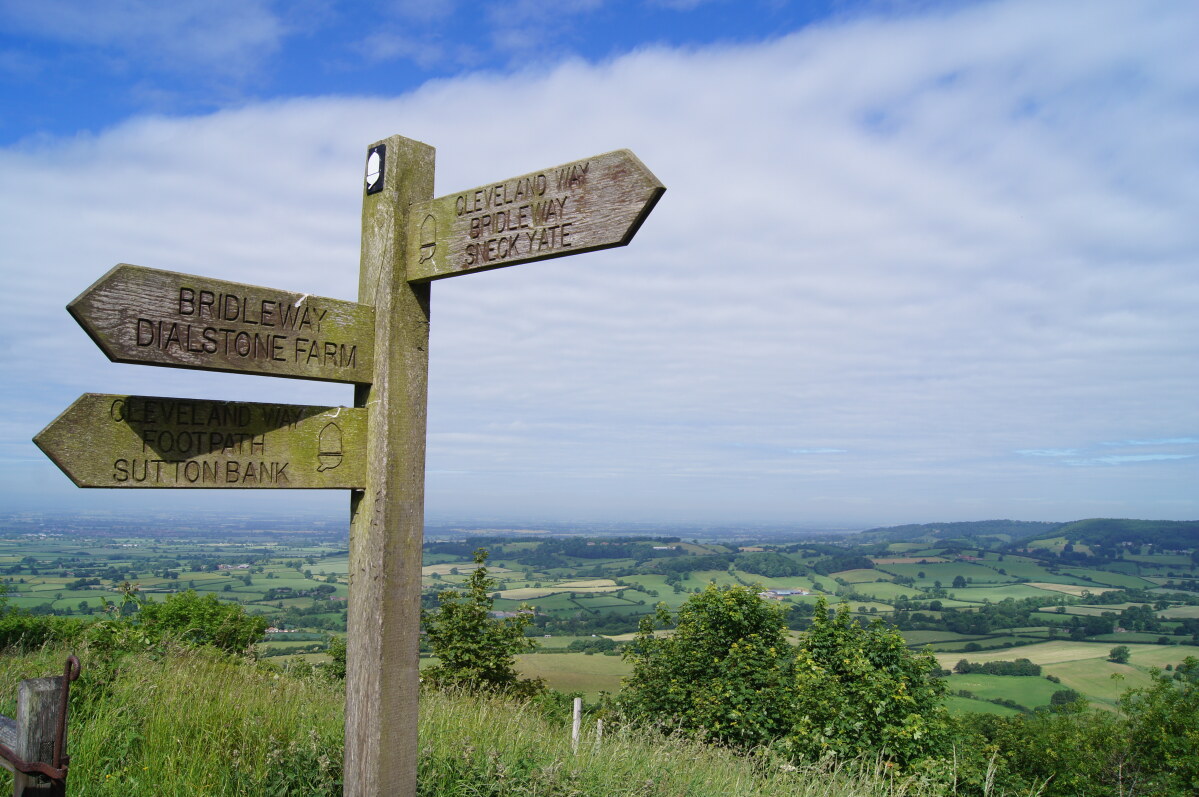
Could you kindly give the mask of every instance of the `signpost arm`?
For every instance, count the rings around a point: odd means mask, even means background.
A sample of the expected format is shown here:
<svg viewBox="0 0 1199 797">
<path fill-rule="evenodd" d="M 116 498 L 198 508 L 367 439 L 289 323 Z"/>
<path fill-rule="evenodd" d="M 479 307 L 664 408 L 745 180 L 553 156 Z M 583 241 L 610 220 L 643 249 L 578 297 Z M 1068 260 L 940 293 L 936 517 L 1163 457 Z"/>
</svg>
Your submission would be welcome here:
<svg viewBox="0 0 1199 797">
<path fill-rule="evenodd" d="M 383 145 L 381 191 L 377 184 L 365 194 L 363 206 L 359 302 L 376 307 L 374 383 L 355 387 L 355 406 L 368 408 L 368 489 L 352 492 L 346 695 L 345 794 L 349 797 L 415 796 L 417 769 L 419 603 L 424 510 L 424 481 L 429 329 L 429 285 L 407 283 L 405 259 L 408 207 L 433 197 L 434 148 L 395 135 L 369 148 L 372 154 Z"/>
</svg>

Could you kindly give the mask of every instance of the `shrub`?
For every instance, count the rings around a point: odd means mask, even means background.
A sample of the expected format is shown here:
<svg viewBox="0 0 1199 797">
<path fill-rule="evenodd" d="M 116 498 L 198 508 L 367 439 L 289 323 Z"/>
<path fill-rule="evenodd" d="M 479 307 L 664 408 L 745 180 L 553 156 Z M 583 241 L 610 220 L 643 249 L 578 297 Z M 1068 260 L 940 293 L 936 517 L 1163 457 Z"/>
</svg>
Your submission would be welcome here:
<svg viewBox="0 0 1199 797">
<path fill-rule="evenodd" d="M 244 653 L 264 636 L 268 621 L 259 616 L 248 615 L 240 605 L 220 602 L 211 592 L 201 597 L 193 589 L 170 595 L 161 603 L 148 603 L 143 605 L 137 615 L 137 626 L 150 641 L 171 636 L 192 644 L 207 644 L 232 653 Z"/>
<path fill-rule="evenodd" d="M 436 688 L 463 688 L 471 690 L 488 690 L 530 695 L 545 689 L 542 680 L 520 679 L 514 668 L 514 654 L 532 649 L 537 643 L 525 636 L 525 628 L 532 623 L 532 614 L 523 612 L 515 617 L 499 619 L 490 617 L 493 600 L 490 593 L 498 583 L 487 575 L 485 550 L 477 549 L 474 558 L 477 566 L 468 579 L 466 595 L 448 589 L 439 594 L 440 608 L 436 611 L 421 611 L 428 642 L 439 663 L 422 671 L 422 679 Z"/>
<path fill-rule="evenodd" d="M 1062 706 L 1071 704 L 1083 699 L 1081 694 L 1072 689 L 1063 689 L 1054 692 L 1051 696 L 1050 701 L 1050 706 Z"/>
<path fill-rule="evenodd" d="M 822 598 L 817 604 L 810 631 L 800 643 L 795 664 L 796 703 L 794 709 L 796 720 L 784 743 L 788 749 L 807 758 L 821 758 L 831 754 L 844 758 L 878 754 L 904 763 L 932 754 L 946 742 L 949 725 L 941 700 L 947 687 L 937 674 L 940 668 L 931 652 L 911 652 L 899 632 L 876 619 L 864 628 L 853 620 L 846 605 L 831 614 Z"/>
<path fill-rule="evenodd" d="M 1153 683 L 1148 687 L 1126 691 L 1120 699 L 1119 706 L 1128 717 L 1129 739 L 1136 739 L 1135 750 L 1145 782 L 1145 793 L 1165 795 L 1199 793 L 1199 699 L 1199 659 L 1189 657 L 1177 667 L 1178 681 L 1160 672 L 1153 672 Z"/>
<path fill-rule="evenodd" d="M 625 656 L 633 665 L 633 671 L 619 697 L 620 708 L 630 717 L 688 731 L 701 732 L 723 742 L 744 746 L 761 744 L 784 735 L 790 723 L 789 708 L 793 701 L 790 671 L 790 646 L 786 639 L 782 608 L 761 600 L 753 588 L 709 586 L 679 607 L 674 635 L 656 639 L 653 619 L 643 618 L 636 640 L 626 649 Z M 672 622 L 669 614 L 661 604 L 656 618 L 663 626 Z"/>
<path fill-rule="evenodd" d="M 877 619 L 864 628 L 851 618 L 847 606 L 832 614 L 822 598 L 815 606 L 811 627 L 796 649 L 783 636 L 783 610 L 759 598 L 750 587 L 709 587 L 680 607 L 675 634 L 660 639 L 653 636 L 653 623 L 647 619 L 626 654 L 635 667 L 618 700 L 626 715 L 701 734 L 727 744 L 746 748 L 774 742 L 774 749 L 795 760 L 879 756 L 905 763 L 929 754 L 946 741 L 948 723 L 940 703 L 945 687 L 932 653 L 911 653 L 900 634 Z M 671 616 L 661 607 L 658 620 L 667 624 Z"/>
<path fill-rule="evenodd" d="M 11 648 L 32 649 L 48 643 L 68 642 L 78 637 L 85 627 L 85 623 L 78 619 L 61 617 L 50 615 L 33 615 L 19 610 L 0 610 L 0 651 Z"/>
</svg>

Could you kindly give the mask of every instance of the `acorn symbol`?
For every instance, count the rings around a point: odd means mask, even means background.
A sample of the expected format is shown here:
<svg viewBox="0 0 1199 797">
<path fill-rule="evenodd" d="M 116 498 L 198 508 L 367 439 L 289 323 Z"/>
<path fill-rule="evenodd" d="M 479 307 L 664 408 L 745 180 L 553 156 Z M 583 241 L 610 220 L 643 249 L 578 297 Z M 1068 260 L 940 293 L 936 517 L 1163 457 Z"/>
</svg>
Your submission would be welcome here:
<svg viewBox="0 0 1199 797">
<path fill-rule="evenodd" d="M 420 236 L 420 254 L 419 263 L 422 264 L 433 259 L 436 251 L 437 223 L 436 218 L 431 214 L 422 222 Z"/>
<path fill-rule="evenodd" d="M 318 438 L 318 462 L 317 473 L 336 468 L 342 463 L 343 456 L 342 445 L 342 433 L 339 427 L 331 421 L 322 430 Z"/>
<path fill-rule="evenodd" d="M 366 186 L 368 191 L 374 189 L 379 182 L 382 175 L 382 158 L 380 152 L 376 150 L 372 150 L 367 160 Z"/>
</svg>

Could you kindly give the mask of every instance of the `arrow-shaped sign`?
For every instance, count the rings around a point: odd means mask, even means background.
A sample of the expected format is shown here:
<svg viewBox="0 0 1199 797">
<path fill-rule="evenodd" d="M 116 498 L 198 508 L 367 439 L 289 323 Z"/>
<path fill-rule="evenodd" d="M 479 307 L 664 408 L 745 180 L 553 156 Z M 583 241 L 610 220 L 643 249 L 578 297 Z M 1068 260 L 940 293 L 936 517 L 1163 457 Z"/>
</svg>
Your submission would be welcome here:
<svg viewBox="0 0 1199 797">
<path fill-rule="evenodd" d="M 629 150 L 619 150 L 413 205 L 409 217 L 408 281 L 420 282 L 628 244 L 666 188 Z"/>
<path fill-rule="evenodd" d="M 33 439 L 40 449 L 80 487 L 169 488 L 365 488 L 366 484 L 367 409 L 327 407 L 97 394 L 84 394 Z"/>
<path fill-rule="evenodd" d="M 123 264 L 116 266 L 66 307 L 111 361 L 367 384 L 372 381 L 375 308 L 362 304 Z"/>
</svg>

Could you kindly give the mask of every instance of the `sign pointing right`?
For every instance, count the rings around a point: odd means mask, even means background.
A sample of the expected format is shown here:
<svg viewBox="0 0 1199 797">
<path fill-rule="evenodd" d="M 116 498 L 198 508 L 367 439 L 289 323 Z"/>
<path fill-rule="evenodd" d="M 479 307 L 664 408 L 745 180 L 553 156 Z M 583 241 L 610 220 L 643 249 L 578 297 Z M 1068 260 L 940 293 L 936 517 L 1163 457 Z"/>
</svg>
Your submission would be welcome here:
<svg viewBox="0 0 1199 797">
<path fill-rule="evenodd" d="M 408 244 L 409 282 L 420 282 L 628 244 L 666 188 L 630 150 L 618 150 L 413 205 L 409 219 Z"/>
</svg>

